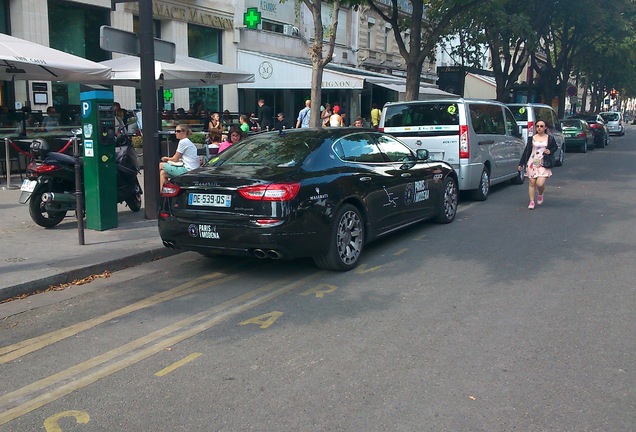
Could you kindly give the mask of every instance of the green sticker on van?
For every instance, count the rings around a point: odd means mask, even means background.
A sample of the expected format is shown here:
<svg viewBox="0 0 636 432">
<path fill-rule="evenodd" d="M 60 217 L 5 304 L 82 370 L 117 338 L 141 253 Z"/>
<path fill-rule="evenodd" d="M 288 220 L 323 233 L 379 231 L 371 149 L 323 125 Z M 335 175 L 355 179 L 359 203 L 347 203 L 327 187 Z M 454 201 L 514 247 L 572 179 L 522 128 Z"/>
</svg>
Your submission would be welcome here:
<svg viewBox="0 0 636 432">
<path fill-rule="evenodd" d="M 447 109 L 447 112 L 452 115 L 454 115 L 456 113 L 457 109 L 458 108 L 454 105 L 449 105 Z"/>
<path fill-rule="evenodd" d="M 518 112 L 521 114 L 524 114 L 526 110 L 524 109 L 526 108 L 523 107 L 519 108 Z"/>
</svg>

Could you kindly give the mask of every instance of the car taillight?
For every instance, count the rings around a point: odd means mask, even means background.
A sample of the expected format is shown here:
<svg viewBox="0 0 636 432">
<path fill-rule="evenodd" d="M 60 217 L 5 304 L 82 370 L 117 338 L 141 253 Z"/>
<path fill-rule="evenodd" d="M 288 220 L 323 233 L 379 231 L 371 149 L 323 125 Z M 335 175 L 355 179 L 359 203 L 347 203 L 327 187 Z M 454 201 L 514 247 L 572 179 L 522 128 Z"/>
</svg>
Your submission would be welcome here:
<svg viewBox="0 0 636 432">
<path fill-rule="evenodd" d="M 378 131 L 380 132 L 384 132 L 384 127 L 378 127 Z"/>
<path fill-rule="evenodd" d="M 165 182 L 161 190 L 160 195 L 165 198 L 170 198 L 178 196 L 181 192 L 181 188 L 177 185 L 169 182 Z"/>
<path fill-rule="evenodd" d="M 460 125 L 459 136 L 459 148 L 460 158 L 469 158 L 469 148 L 468 125 Z"/>
<path fill-rule="evenodd" d="M 528 121 L 527 124 L 527 136 L 530 137 L 534 135 L 534 122 L 532 121 Z"/>
<path fill-rule="evenodd" d="M 576 136 L 580 138 L 585 138 L 586 136 L 585 132 L 581 131 L 583 132 L 581 132 Z"/>
<path fill-rule="evenodd" d="M 43 164 L 33 168 L 33 172 L 37 174 L 44 174 L 59 170 L 61 169 L 61 167 L 57 165 L 47 164 Z"/>
<path fill-rule="evenodd" d="M 238 191 L 244 198 L 251 200 L 276 201 L 288 201 L 294 198 L 297 194 L 300 188 L 300 183 L 274 183 L 272 184 L 249 186 L 239 188 Z"/>
<path fill-rule="evenodd" d="M 602 127 L 598 124 L 590 124 L 590 127 L 593 129 L 599 129 Z"/>
</svg>

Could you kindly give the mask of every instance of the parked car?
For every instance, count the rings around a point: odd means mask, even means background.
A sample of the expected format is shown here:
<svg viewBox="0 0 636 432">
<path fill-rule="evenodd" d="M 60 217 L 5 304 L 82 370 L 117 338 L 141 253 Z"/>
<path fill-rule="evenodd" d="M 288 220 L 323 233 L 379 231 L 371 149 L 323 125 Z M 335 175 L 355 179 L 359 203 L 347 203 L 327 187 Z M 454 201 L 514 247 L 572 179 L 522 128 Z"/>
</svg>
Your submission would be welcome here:
<svg viewBox="0 0 636 432">
<path fill-rule="evenodd" d="M 433 158 L 446 161 L 457 171 L 459 180 L 459 189 L 471 192 L 473 200 L 486 200 L 491 185 L 509 180 L 519 184 L 523 183 L 525 176 L 516 169 L 525 146 L 520 129 L 511 112 L 505 105 L 497 101 L 457 98 L 443 99 L 388 103 L 383 108 L 379 126 L 379 130 L 392 135 L 404 142 L 413 150 L 425 148 L 431 153 Z"/>
<path fill-rule="evenodd" d="M 598 114 L 603 118 L 606 123 L 610 134 L 624 135 L 625 133 L 622 116 L 621 112 L 602 112 Z"/>
<path fill-rule="evenodd" d="M 507 104 L 511 111 L 517 122 L 522 128 L 524 142 L 536 132 L 535 129 L 536 121 L 543 120 L 547 127 L 546 133 L 554 137 L 559 150 L 555 154 L 554 158 L 556 166 L 562 166 L 565 156 L 564 140 L 557 114 L 551 106 L 545 104 L 529 103 Z"/>
<path fill-rule="evenodd" d="M 606 124 L 602 117 L 598 114 L 591 114 L 581 113 L 579 114 L 575 114 L 569 117 L 569 118 L 585 120 L 591 128 L 594 135 L 594 139 L 595 147 L 599 148 L 603 148 L 610 143 L 610 134 Z"/>
<path fill-rule="evenodd" d="M 349 270 L 357 265 L 366 243 L 401 228 L 426 219 L 433 219 L 439 223 L 451 223 L 455 217 L 458 200 L 457 174 L 447 162 L 431 160 L 425 148 L 414 152 L 394 137 L 369 129 L 343 128 L 304 129 L 262 133 L 252 136 L 228 148 L 204 166 L 172 179 L 161 190 L 162 202 L 158 219 L 160 236 L 167 247 L 196 251 L 204 255 L 231 254 L 277 259 L 281 258 L 312 257 L 319 267 L 332 270 Z"/>
<path fill-rule="evenodd" d="M 563 133 L 565 137 L 565 144 L 567 149 L 579 149 L 580 152 L 586 153 L 588 149 L 594 149 L 594 136 L 591 129 L 585 120 L 577 119 L 565 119 L 561 121 Z"/>
</svg>

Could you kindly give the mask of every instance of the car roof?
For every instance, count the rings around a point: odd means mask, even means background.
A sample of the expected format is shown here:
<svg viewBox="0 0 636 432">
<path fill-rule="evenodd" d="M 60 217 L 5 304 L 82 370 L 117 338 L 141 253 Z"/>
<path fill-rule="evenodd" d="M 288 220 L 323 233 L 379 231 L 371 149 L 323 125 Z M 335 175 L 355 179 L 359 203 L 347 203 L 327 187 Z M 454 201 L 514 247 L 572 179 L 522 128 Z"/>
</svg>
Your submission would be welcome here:
<svg viewBox="0 0 636 432">
<path fill-rule="evenodd" d="M 387 102 L 384 106 L 399 105 L 408 105 L 419 104 L 438 103 L 481 103 L 505 106 L 502 102 L 496 100 L 488 99 L 464 98 L 460 97 L 454 98 L 440 98 L 421 100 L 410 101 L 394 102 Z"/>
</svg>

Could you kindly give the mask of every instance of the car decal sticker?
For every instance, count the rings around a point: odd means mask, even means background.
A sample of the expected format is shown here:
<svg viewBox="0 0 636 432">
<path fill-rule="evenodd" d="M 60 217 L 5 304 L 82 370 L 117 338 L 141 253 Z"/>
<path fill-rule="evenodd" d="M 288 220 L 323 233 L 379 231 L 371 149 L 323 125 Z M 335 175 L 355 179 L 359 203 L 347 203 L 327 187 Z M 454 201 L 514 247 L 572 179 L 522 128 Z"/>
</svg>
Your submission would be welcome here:
<svg viewBox="0 0 636 432">
<path fill-rule="evenodd" d="M 394 194 L 390 192 L 387 191 L 386 187 L 383 186 L 383 188 L 387 196 L 388 200 L 389 201 L 382 206 L 390 206 L 397 207 L 397 202 L 395 198 L 393 196 Z"/>
</svg>

